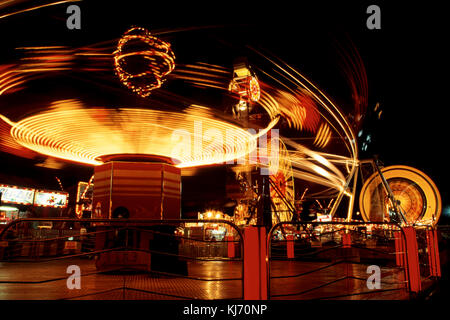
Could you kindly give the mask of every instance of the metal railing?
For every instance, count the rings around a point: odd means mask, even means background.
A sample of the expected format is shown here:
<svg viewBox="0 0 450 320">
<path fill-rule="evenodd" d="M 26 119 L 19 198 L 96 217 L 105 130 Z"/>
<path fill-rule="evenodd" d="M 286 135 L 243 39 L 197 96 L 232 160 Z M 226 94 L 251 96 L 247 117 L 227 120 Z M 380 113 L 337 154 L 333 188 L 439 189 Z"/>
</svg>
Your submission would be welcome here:
<svg viewBox="0 0 450 320">
<path fill-rule="evenodd" d="M 243 279 L 243 237 L 240 229 L 231 222 L 224 220 L 161 220 L 139 219 L 21 219 L 13 221 L 0 231 L 0 260 L 2 264 L 0 274 L 6 272 L 14 277 L 0 282 L 0 288 L 3 284 L 14 285 L 19 290 L 27 291 L 26 285 L 42 284 L 50 285 L 53 291 L 58 293 L 48 299 L 110 299 L 114 297 L 118 299 L 133 299 L 137 295 L 141 298 L 157 299 L 162 297 L 166 299 L 243 299 L 244 286 Z M 66 262 L 73 264 L 79 263 L 84 271 L 81 276 L 87 287 L 93 287 L 96 282 L 109 283 L 102 289 L 68 290 L 65 282 L 70 275 L 53 276 L 52 272 Z M 231 239 L 213 240 L 202 237 L 189 236 L 187 223 L 205 224 L 215 224 L 225 227 Z M 25 264 L 24 273 L 8 271 L 9 263 L 13 263 L 16 267 Z M 52 222 L 53 229 L 33 229 L 43 222 Z M 47 274 L 39 274 L 35 280 L 26 275 L 41 270 L 46 270 Z M 230 247 L 234 253 L 229 257 Z M 224 272 L 213 272 L 216 268 Z M 13 297 L 23 299 L 20 294 Z M 195 247 L 205 250 L 191 250 Z"/>
<path fill-rule="evenodd" d="M 418 249 L 419 265 L 420 274 L 422 283 L 432 277 L 431 271 L 431 267 L 430 263 L 427 239 L 427 231 L 431 230 L 431 227 L 415 227 L 416 233 L 417 245 Z"/>
<path fill-rule="evenodd" d="M 404 240 L 405 236 L 399 225 L 392 223 L 388 223 L 328 222 L 284 222 L 273 226 L 268 235 L 267 251 L 269 256 L 268 263 L 268 299 L 330 299 L 349 298 L 360 295 L 398 291 L 408 293 L 407 270 L 406 266 L 399 266 L 396 259 L 398 255 L 403 255 L 396 246 L 395 238 L 400 236 Z M 381 271 L 381 289 L 368 289 L 367 280 L 370 275 L 366 273 L 367 267 L 374 265 L 379 266 Z M 277 239 L 276 231 L 283 226 L 283 230 L 290 230 L 291 239 Z"/>
</svg>

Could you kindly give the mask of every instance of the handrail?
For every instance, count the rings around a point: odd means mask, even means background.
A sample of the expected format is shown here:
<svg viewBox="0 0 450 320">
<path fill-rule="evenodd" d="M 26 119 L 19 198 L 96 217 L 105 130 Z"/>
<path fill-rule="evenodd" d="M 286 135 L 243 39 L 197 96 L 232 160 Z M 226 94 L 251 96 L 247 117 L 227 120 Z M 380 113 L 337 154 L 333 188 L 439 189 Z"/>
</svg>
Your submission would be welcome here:
<svg viewBox="0 0 450 320">
<path fill-rule="evenodd" d="M 202 219 L 145 219 L 94 219 L 62 218 L 20 218 L 12 221 L 5 226 L 0 232 L 0 240 L 2 240 L 5 233 L 12 227 L 17 224 L 25 222 L 67 222 L 90 223 L 98 223 L 121 224 L 128 224 L 139 223 L 155 225 L 168 225 L 172 224 L 177 225 L 181 223 L 222 223 L 227 224 L 237 231 L 241 239 L 243 239 L 243 235 L 241 231 L 238 226 L 228 220 L 218 219 L 200 220 Z"/>
<path fill-rule="evenodd" d="M 22 223 L 37 222 L 71 222 L 75 223 L 85 224 L 96 227 L 100 227 L 113 228 L 118 227 L 127 229 L 139 226 L 171 226 L 176 227 L 186 223 L 224 224 L 229 226 L 234 229 L 240 240 L 228 241 L 220 241 L 224 243 L 229 242 L 239 242 L 240 251 L 241 253 L 239 258 L 228 258 L 226 261 L 239 261 L 241 265 L 241 272 L 242 278 L 212 279 L 206 279 L 207 281 L 242 280 L 241 290 L 243 299 L 244 296 L 245 284 L 243 280 L 244 270 L 244 242 L 243 231 L 233 223 L 227 220 L 217 219 L 204 220 L 196 219 L 147 219 L 143 218 L 137 219 L 89 219 L 67 218 L 23 218 L 12 221 L 6 225 L 0 232 L 0 241 L 4 240 L 11 241 L 23 241 L 19 239 L 4 239 L 7 232 L 16 226 Z M 195 258 L 179 254 L 173 254 L 152 249 L 151 250 L 138 248 L 133 248 L 133 250 L 169 256 L 177 256 L 183 259 L 192 259 L 202 261 L 218 261 L 218 259 L 204 259 L 197 257 Z M 78 256 L 90 255 L 104 251 L 109 251 L 126 250 L 128 247 L 120 248 L 115 248 L 60 257 L 40 260 L 40 262 L 62 259 Z M 78 235 L 68 235 L 67 237 L 80 237 L 89 235 L 89 233 L 81 233 Z M 185 277 L 196 280 L 206 280 L 196 277 Z M 172 237 L 180 237 L 175 234 L 166 234 Z M 37 239 L 33 241 L 44 241 L 49 239 Z M 211 241 L 211 243 L 217 243 L 218 241 Z M 58 237 L 58 239 L 62 239 L 66 237 Z M 141 230 L 144 231 L 152 232 L 149 230 Z M 189 239 L 193 241 L 198 239 Z M 103 232 L 104 230 L 95 232 Z M 225 261 L 221 258 L 220 261 Z"/>
<path fill-rule="evenodd" d="M 266 265 L 267 270 L 268 296 L 270 300 L 270 284 L 271 278 L 270 274 L 271 248 L 272 244 L 273 232 L 275 230 L 279 227 L 284 224 L 295 225 L 310 225 L 315 226 L 322 225 L 326 225 L 357 226 L 371 225 L 386 226 L 393 226 L 397 229 L 392 231 L 401 231 L 403 239 L 406 239 L 406 236 L 402 227 L 398 223 L 392 222 L 387 223 L 385 222 L 363 222 L 365 221 L 357 222 L 346 222 L 328 221 L 324 222 L 320 221 L 287 221 L 275 224 L 268 232 L 268 238 L 266 250 L 267 254 Z M 408 267 L 403 268 L 403 272 L 406 279 L 406 274 L 408 273 L 408 277 L 407 279 L 411 279 L 410 271 Z M 409 264 L 408 259 L 408 254 L 405 254 L 406 261 L 406 266 L 410 265 Z M 405 252 L 409 251 L 408 250 L 406 240 L 405 242 Z M 407 284 L 409 291 L 410 289 L 409 282 L 408 280 Z"/>
</svg>

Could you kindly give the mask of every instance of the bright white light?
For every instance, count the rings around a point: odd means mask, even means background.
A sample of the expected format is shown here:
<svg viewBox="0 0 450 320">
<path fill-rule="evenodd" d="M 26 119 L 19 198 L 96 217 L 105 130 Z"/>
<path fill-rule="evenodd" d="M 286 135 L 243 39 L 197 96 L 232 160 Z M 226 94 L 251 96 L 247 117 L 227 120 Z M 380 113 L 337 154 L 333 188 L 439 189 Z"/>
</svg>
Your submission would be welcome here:
<svg viewBox="0 0 450 320">
<path fill-rule="evenodd" d="M 4 211 L 9 212 L 18 211 L 18 208 L 9 206 L 0 206 L 0 211 Z"/>
<path fill-rule="evenodd" d="M 328 167 L 329 163 L 323 156 L 317 154 L 313 154 L 313 158 L 323 165 Z"/>
<path fill-rule="evenodd" d="M 314 167 L 314 171 L 315 171 L 319 174 L 325 177 L 328 177 L 329 175 L 329 173 L 325 170 L 320 167 L 316 167 L 318 166 Z"/>
<path fill-rule="evenodd" d="M 246 101 L 242 100 L 241 99 L 238 105 L 239 112 L 240 111 L 245 111 L 247 109 L 247 105 Z"/>
</svg>

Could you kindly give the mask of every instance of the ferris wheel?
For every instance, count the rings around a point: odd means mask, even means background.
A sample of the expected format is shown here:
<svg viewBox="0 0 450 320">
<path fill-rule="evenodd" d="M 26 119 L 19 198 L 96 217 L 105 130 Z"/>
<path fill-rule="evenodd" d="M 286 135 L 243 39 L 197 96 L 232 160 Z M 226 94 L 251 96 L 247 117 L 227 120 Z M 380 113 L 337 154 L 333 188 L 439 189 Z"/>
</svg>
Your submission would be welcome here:
<svg viewBox="0 0 450 320">
<path fill-rule="evenodd" d="M 436 225 L 439 219 L 442 209 L 441 196 L 434 182 L 424 173 L 419 170 L 412 167 L 399 165 L 385 167 L 381 169 L 382 174 L 388 184 L 398 210 L 399 210 L 408 224 L 413 224 Z M 391 222 L 395 216 L 394 207 L 384 187 L 381 176 L 376 172 L 367 179 L 362 188 L 359 203 L 360 208 L 363 219 L 367 222 L 374 221 L 384 221 Z"/>
</svg>

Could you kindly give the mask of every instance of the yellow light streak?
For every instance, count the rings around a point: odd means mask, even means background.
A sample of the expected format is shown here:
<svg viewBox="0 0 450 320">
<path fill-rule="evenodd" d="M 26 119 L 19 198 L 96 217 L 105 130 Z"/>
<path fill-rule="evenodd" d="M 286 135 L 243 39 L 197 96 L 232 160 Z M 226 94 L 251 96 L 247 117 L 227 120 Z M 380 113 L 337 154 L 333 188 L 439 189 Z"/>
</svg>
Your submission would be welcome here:
<svg viewBox="0 0 450 320">
<path fill-rule="evenodd" d="M 51 6 L 53 6 L 66 3 L 75 2 L 79 2 L 83 0 L 63 0 L 65 1 L 60 1 L 52 3 L 42 5 L 29 8 L 17 11 L 0 16 L 0 20 L 1 19 L 26 12 L 28 12 L 39 9 Z"/>
<path fill-rule="evenodd" d="M 98 165 L 102 163 L 100 156 L 115 154 L 142 154 L 157 155 L 172 158 L 174 149 L 173 134 L 181 129 L 191 137 L 190 143 L 196 143 L 195 139 L 203 139 L 198 152 L 194 152 L 180 153 L 176 159 L 178 167 L 190 167 L 220 163 L 242 157 L 256 148 L 256 139 L 275 125 L 278 119 L 271 122 L 270 126 L 260 131 L 257 135 L 253 135 L 243 129 L 223 121 L 212 119 L 208 113 L 200 108 L 196 108 L 196 112 L 184 113 L 142 109 L 121 108 L 116 111 L 102 108 L 84 108 L 80 102 L 71 100 L 56 101 L 51 110 L 23 119 L 15 123 L 4 116 L 0 115 L 2 119 L 12 126 L 11 135 L 16 142 L 27 148 L 42 154 L 68 160 L 94 165 Z M 208 132 L 215 131 L 224 137 L 231 135 L 233 139 L 226 139 L 207 141 Z M 199 137 L 195 130 L 195 124 L 201 124 L 202 130 Z M 233 144 L 226 144 L 231 140 Z"/>
</svg>

